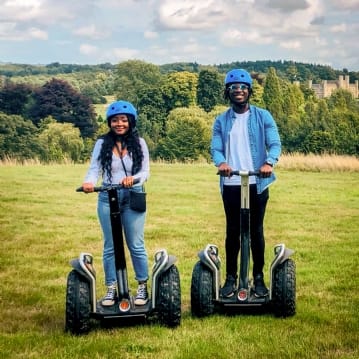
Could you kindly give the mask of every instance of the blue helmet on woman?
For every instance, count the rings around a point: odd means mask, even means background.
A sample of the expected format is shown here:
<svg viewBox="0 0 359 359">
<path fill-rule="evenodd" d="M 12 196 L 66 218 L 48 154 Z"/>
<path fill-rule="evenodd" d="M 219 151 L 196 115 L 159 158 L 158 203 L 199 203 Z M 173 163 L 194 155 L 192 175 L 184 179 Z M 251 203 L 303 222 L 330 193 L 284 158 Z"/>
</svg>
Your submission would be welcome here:
<svg viewBox="0 0 359 359">
<path fill-rule="evenodd" d="M 225 84 L 226 86 L 233 83 L 244 83 L 251 87 L 252 87 L 253 80 L 248 72 L 242 69 L 233 69 L 226 74 L 225 80 Z"/>
<path fill-rule="evenodd" d="M 109 127 L 110 125 L 110 118 L 118 114 L 122 114 L 131 115 L 129 116 L 133 118 L 134 125 L 135 125 L 137 118 L 137 111 L 135 107 L 129 102 L 121 100 L 120 101 L 116 101 L 110 104 L 107 109 L 106 113 L 106 117 Z"/>
</svg>

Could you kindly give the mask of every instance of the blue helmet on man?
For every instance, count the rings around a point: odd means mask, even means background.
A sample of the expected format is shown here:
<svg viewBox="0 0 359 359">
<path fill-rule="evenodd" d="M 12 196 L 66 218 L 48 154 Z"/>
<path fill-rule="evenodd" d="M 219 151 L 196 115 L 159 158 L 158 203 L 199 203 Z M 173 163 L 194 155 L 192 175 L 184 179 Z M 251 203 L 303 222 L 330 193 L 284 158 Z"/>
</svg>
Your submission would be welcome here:
<svg viewBox="0 0 359 359">
<path fill-rule="evenodd" d="M 253 81 L 250 75 L 246 70 L 242 69 L 233 69 L 226 74 L 225 80 L 225 84 L 226 86 L 233 83 L 244 83 L 248 85 L 249 87 L 253 87 L 252 86 Z"/>
</svg>

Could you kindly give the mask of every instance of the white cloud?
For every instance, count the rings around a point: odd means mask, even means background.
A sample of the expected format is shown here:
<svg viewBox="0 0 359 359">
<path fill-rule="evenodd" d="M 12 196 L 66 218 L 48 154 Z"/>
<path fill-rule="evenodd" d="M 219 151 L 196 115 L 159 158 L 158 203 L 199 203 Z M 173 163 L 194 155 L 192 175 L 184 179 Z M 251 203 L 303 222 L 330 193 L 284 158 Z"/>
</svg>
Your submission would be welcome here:
<svg viewBox="0 0 359 359">
<path fill-rule="evenodd" d="M 158 36 L 158 32 L 150 31 L 145 31 L 144 34 L 144 38 L 147 39 L 154 39 L 158 38 L 159 34 Z"/>
<path fill-rule="evenodd" d="M 354 10 L 358 11 L 359 9 L 359 1 L 357 0 L 333 0 L 331 1 L 336 9 L 345 10 Z"/>
<path fill-rule="evenodd" d="M 64 0 L 0 0 L 1 5 L 0 24 L 0 51 L 3 60 L 13 62 L 45 63 L 49 61 L 87 63 L 117 62 L 132 58 L 138 58 L 160 64 L 175 61 L 195 61 L 206 64 L 224 63 L 242 60 L 283 59 L 307 62 L 332 62 L 334 66 L 359 69 L 358 20 L 359 0 L 142 0 L 88 0 L 84 1 Z M 334 47 L 337 53 L 333 56 Z"/>
<path fill-rule="evenodd" d="M 81 54 L 88 55 L 93 55 L 97 54 L 99 50 L 98 47 L 88 44 L 81 44 L 79 49 Z"/>
<path fill-rule="evenodd" d="M 28 31 L 29 37 L 32 38 L 42 40 L 47 40 L 48 38 L 48 33 L 40 29 L 36 28 L 30 28 Z"/>
<path fill-rule="evenodd" d="M 90 25 L 78 28 L 72 31 L 75 35 L 89 38 L 95 40 L 105 39 L 111 35 L 109 31 L 107 31 L 103 28 L 100 29 L 96 28 L 95 24 L 90 24 Z"/>
<path fill-rule="evenodd" d="M 116 62 L 131 59 L 136 58 L 139 54 L 140 53 L 139 50 L 135 49 L 125 48 L 115 48 L 110 51 L 111 59 L 112 63 L 113 61 Z"/>
<path fill-rule="evenodd" d="M 323 47 L 327 46 L 328 42 L 326 39 L 320 37 L 316 37 L 314 40 L 316 45 L 321 46 L 319 47 Z"/>
<path fill-rule="evenodd" d="M 195 1 L 197 0 L 184 0 L 176 2 L 169 0 L 164 0 L 160 5 L 158 9 L 158 17 L 157 19 L 159 28 L 170 29 L 195 30 L 213 28 L 218 23 L 224 20 L 224 14 L 221 1 L 205 0 Z"/>
<path fill-rule="evenodd" d="M 17 28 L 17 24 L 14 22 L 5 22 L 0 24 L 0 39 L 10 41 L 26 41 L 34 39 L 41 40 L 48 40 L 48 34 L 47 32 L 35 27 L 30 27 L 25 31 L 21 31 Z"/>
<path fill-rule="evenodd" d="M 336 33 L 341 32 L 345 33 L 347 29 L 347 27 L 345 23 L 341 23 L 343 24 L 339 24 L 331 27 L 330 30 L 332 33 Z"/>
<path fill-rule="evenodd" d="M 273 42 L 273 39 L 269 36 L 260 33 L 256 31 L 243 32 L 236 29 L 230 29 L 226 31 L 221 35 L 221 43 L 229 47 L 234 46 L 239 46 L 246 43 L 253 44 L 253 45 L 258 44 L 269 44 Z"/>
<path fill-rule="evenodd" d="M 284 41 L 280 43 L 280 46 L 286 49 L 292 49 L 297 50 L 301 48 L 301 43 L 298 41 Z"/>
</svg>

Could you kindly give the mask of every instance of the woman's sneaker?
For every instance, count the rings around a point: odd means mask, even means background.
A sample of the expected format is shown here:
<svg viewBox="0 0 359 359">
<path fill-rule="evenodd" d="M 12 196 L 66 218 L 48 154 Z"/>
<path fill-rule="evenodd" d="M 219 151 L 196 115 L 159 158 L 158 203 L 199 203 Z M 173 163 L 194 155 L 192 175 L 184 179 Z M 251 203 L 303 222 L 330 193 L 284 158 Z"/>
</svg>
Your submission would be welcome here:
<svg viewBox="0 0 359 359">
<path fill-rule="evenodd" d="M 145 305 L 148 301 L 148 297 L 147 284 L 145 283 L 140 283 L 138 287 L 137 292 L 134 303 L 136 304 L 134 305 Z"/>
<path fill-rule="evenodd" d="M 107 287 L 107 292 L 105 296 L 103 298 L 101 302 L 102 306 L 111 306 L 115 304 L 117 294 L 115 285 L 112 285 Z"/>
</svg>

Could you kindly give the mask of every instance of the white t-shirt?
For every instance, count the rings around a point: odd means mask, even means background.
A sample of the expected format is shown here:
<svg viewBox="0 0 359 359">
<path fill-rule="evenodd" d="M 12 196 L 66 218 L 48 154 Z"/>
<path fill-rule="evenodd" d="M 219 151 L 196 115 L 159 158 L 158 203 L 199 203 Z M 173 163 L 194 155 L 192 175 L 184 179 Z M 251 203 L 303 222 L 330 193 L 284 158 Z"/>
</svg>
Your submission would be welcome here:
<svg viewBox="0 0 359 359">
<path fill-rule="evenodd" d="M 248 131 L 248 123 L 250 111 L 249 110 L 242 114 L 235 113 L 236 118 L 229 134 L 229 138 L 227 148 L 227 162 L 233 170 L 247 170 L 252 171 L 254 170 L 250 147 Z M 227 176 L 224 180 L 224 185 L 241 185 L 240 176 L 233 176 L 229 178 Z M 256 183 L 254 175 L 249 178 L 249 183 L 252 184 Z"/>
</svg>

